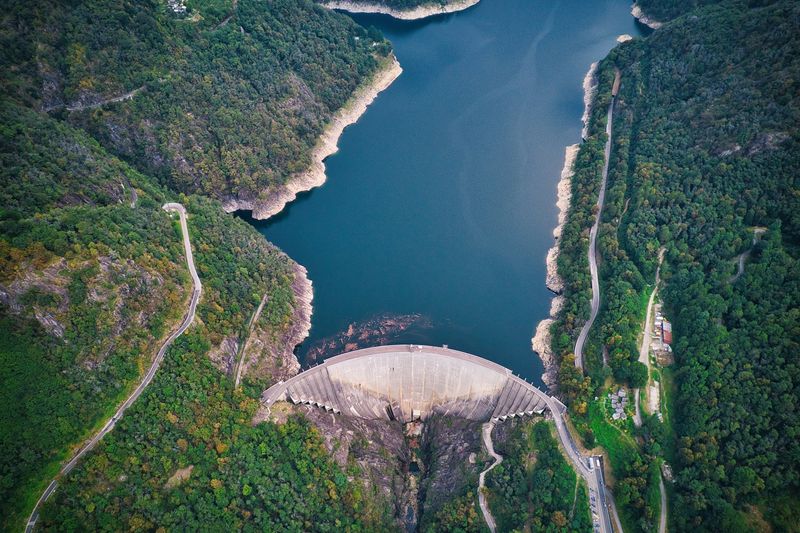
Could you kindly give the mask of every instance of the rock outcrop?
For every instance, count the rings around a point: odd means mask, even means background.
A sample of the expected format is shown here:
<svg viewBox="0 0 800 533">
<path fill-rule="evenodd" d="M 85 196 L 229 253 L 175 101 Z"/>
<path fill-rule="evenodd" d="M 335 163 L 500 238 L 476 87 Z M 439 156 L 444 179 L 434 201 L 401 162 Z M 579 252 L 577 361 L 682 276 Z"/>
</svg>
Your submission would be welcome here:
<svg viewBox="0 0 800 533">
<path fill-rule="evenodd" d="M 321 339 L 313 344 L 305 353 L 305 360 L 309 365 L 339 354 L 368 347 L 395 343 L 399 336 L 414 328 L 414 331 L 431 327 L 431 322 L 420 314 L 400 315 L 383 314 L 361 322 L 349 324 L 347 329 L 335 335 Z"/>
<path fill-rule="evenodd" d="M 638 20 L 639 22 L 652 29 L 656 30 L 663 26 L 663 22 L 658 21 L 653 19 L 645 14 L 641 8 L 635 2 L 632 6 L 631 12 L 632 16 Z"/>
<path fill-rule="evenodd" d="M 313 286 L 307 275 L 307 270 L 301 265 L 294 263 L 294 279 L 292 286 L 295 304 L 291 319 L 285 329 L 276 335 L 272 328 L 259 323 L 257 317 L 241 354 L 243 367 L 240 376 L 249 375 L 269 378 L 271 382 L 289 379 L 300 371 L 300 364 L 294 353 L 295 348 L 307 338 L 311 327 L 313 292 Z"/>
</svg>

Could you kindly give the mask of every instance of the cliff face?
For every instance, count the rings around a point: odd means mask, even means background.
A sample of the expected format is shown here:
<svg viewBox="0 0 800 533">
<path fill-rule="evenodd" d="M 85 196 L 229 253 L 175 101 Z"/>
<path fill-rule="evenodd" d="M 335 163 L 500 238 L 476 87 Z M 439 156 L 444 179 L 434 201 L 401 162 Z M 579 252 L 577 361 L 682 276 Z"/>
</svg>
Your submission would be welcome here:
<svg viewBox="0 0 800 533">
<path fill-rule="evenodd" d="M 487 458 L 481 443 L 481 423 L 454 417 L 436 415 L 426 420 L 422 434 L 422 453 L 426 469 L 420 497 L 424 523 L 426 517 L 431 517 L 447 502 L 469 489 L 477 487 L 478 474 L 483 468 Z"/>
<path fill-rule="evenodd" d="M 256 416 L 255 423 L 268 419 L 282 424 L 291 414 L 300 413 L 316 426 L 323 438 L 326 448 L 341 467 L 355 466 L 360 470 L 359 479 L 378 504 L 389 508 L 399 528 L 410 530 L 426 527 L 443 505 L 477 486 L 477 476 L 487 460 L 481 442 L 480 423 L 454 417 L 437 415 L 426 420 L 403 425 L 398 421 L 368 420 L 329 413 L 317 407 L 280 402 L 273 405 L 269 413 L 262 411 Z"/>
</svg>

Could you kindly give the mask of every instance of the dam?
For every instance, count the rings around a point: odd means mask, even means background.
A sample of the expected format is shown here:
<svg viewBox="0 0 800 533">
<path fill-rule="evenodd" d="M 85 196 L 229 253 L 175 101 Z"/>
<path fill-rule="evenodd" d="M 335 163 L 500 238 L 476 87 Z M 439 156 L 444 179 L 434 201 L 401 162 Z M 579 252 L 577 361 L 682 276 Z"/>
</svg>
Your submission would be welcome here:
<svg viewBox="0 0 800 533">
<path fill-rule="evenodd" d="M 509 417 L 540 414 L 554 401 L 541 390 L 515 375 L 507 368 L 477 356 L 443 347 L 412 345 L 395 345 L 363 349 L 332 357 L 284 382 L 276 383 L 262 394 L 262 403 L 268 407 L 280 400 L 317 406 L 332 412 L 365 419 L 397 420 L 404 422 L 423 420 L 433 414 L 450 415 L 483 422 L 504 420 Z"/>
</svg>

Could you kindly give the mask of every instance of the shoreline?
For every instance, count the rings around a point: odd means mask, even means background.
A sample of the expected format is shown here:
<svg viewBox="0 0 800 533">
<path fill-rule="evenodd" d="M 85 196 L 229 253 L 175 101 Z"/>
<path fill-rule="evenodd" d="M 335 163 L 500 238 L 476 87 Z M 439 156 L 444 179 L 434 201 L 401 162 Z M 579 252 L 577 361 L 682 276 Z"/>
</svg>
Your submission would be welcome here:
<svg viewBox="0 0 800 533">
<path fill-rule="evenodd" d="M 313 312 L 313 283 L 308 277 L 308 269 L 295 261 L 293 271 L 295 276 L 292 286 L 295 302 L 295 306 L 292 318 L 293 325 L 288 333 L 288 337 L 283 345 L 283 363 L 291 362 L 291 369 L 287 374 L 287 378 L 295 375 L 300 371 L 301 365 L 294 352 L 295 348 L 308 338 L 312 326 L 311 319 Z"/>
<path fill-rule="evenodd" d="M 551 302 L 549 316 L 539 322 L 531 341 L 532 349 L 542 361 L 544 369 L 542 380 L 549 389 L 553 389 L 557 384 L 557 362 L 551 346 L 551 328 L 566 302 L 563 295 L 564 283 L 558 272 L 558 259 L 561 235 L 571 204 L 571 181 L 574 171 L 574 166 L 580 147 L 580 143 L 566 146 L 563 166 L 557 186 L 557 196 L 556 205 L 559 211 L 556 226 L 553 231 L 554 244 L 548 251 L 546 258 L 546 287 L 555 294 Z M 582 83 L 584 94 L 584 111 L 581 119 L 583 123 L 582 136 L 583 141 L 588 135 L 588 127 L 593 99 L 596 91 L 598 61 L 590 65 Z"/>
<path fill-rule="evenodd" d="M 340 0 L 322 1 L 320 5 L 329 9 L 346 11 L 352 13 L 384 14 L 402 20 L 416 20 L 438 15 L 446 14 L 464 10 L 477 4 L 481 0 L 455 0 L 444 5 L 436 4 L 430 4 L 418 6 L 414 8 L 406 10 L 399 10 L 379 5 L 374 3 L 361 1 Z"/>
<path fill-rule="evenodd" d="M 368 82 L 358 87 L 349 101 L 332 116 L 331 120 L 325 127 L 311 153 L 312 162 L 307 170 L 294 176 L 286 183 L 270 191 L 265 199 L 244 199 L 236 197 L 228 197 L 223 202 L 223 209 L 229 213 L 241 210 L 251 211 L 252 218 L 259 220 L 267 219 L 281 212 L 287 204 L 295 199 L 299 193 L 305 192 L 325 184 L 326 177 L 324 160 L 338 151 L 338 141 L 345 128 L 357 122 L 378 95 L 392 84 L 402 72 L 402 68 L 393 53 L 387 62 L 378 68 Z"/>
<path fill-rule="evenodd" d="M 599 63 L 594 61 L 590 66 L 586 74 L 582 83 L 584 94 L 583 100 L 584 102 L 584 111 L 581 120 L 583 124 L 582 131 L 582 139 L 585 140 L 588 136 L 588 128 L 592 104 L 597 89 L 598 81 L 596 75 Z"/>
<path fill-rule="evenodd" d="M 544 370 L 542 377 L 543 381 L 551 390 L 557 382 L 557 363 L 551 348 L 551 333 L 550 329 L 565 303 L 565 298 L 562 293 L 564 288 L 563 281 L 557 270 L 557 263 L 559 251 L 559 241 L 570 205 L 571 197 L 571 179 L 573 174 L 574 164 L 580 145 L 575 143 L 565 148 L 564 166 L 557 187 L 557 205 L 559 209 L 558 222 L 553 231 L 554 239 L 554 244 L 548 251 L 546 259 L 546 287 L 556 294 L 551 301 L 549 316 L 539 322 L 531 342 L 532 349 L 539 357 L 543 364 Z"/>
<path fill-rule="evenodd" d="M 650 28 L 656 30 L 662 27 L 664 23 L 651 18 L 646 15 L 638 4 L 634 3 L 631 8 L 631 15 L 635 18 L 641 23 Z"/>
</svg>

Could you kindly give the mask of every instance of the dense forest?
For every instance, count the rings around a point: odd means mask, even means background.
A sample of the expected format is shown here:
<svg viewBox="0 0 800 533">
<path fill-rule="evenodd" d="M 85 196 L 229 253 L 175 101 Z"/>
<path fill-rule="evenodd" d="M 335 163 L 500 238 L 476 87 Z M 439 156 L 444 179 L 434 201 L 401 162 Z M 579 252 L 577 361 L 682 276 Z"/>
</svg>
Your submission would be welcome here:
<svg viewBox="0 0 800 533">
<path fill-rule="evenodd" d="M 233 390 L 228 379 L 211 365 L 206 355 L 210 344 L 200 335 L 194 333 L 180 337 L 154 382 L 95 451 L 48 503 L 41 519 L 43 529 L 60 531 L 116 529 L 122 524 L 133 529 L 174 528 L 196 530 L 327 531 L 371 531 L 391 529 L 388 505 L 376 505 L 373 493 L 359 481 L 348 481 L 360 473 L 340 469 L 332 460 L 315 429 L 301 417 L 291 418 L 282 424 L 267 423 L 252 424 L 251 419 L 258 405 L 257 399 Z"/>
<path fill-rule="evenodd" d="M 201 193 L 219 199 L 264 197 L 294 174 L 309 167 L 309 153 L 327 121 L 378 66 L 378 59 L 390 50 L 377 32 L 369 32 L 349 19 L 304 0 L 188 2 L 183 12 L 157 0 L 116 2 L 96 0 L 74 4 L 14 2 L 2 15 L 2 90 L 31 107 L 44 110 L 88 131 L 107 149 L 176 191 Z M 131 96 L 124 103 L 97 105 L 124 95 Z"/>
<path fill-rule="evenodd" d="M 503 462 L 486 475 L 490 506 L 500 531 L 589 532 L 592 528 L 586 489 L 559 449 L 559 445 L 553 435 L 554 429 L 550 423 L 525 421 L 513 428 L 510 435 L 498 448 L 498 453 L 503 454 Z"/>
<path fill-rule="evenodd" d="M 658 21 L 665 21 L 670 20 L 685 13 L 687 13 L 695 8 L 716 3 L 721 0 L 637 0 L 635 3 L 650 17 Z"/>
<path fill-rule="evenodd" d="M 160 207 L 168 195 L 151 180 L 109 154 L 86 134 L 35 111 L 3 101 L 0 140 L 4 209 L 2 213 L 0 315 L 5 334 L 0 352 L 4 381 L 3 406 L 0 425 L 5 453 L 2 460 L 3 517 L 14 523 L 24 517 L 18 515 L 38 487 L 71 446 L 79 442 L 124 397 L 158 349 L 159 343 L 183 315 L 188 298 L 189 283 L 178 229 Z M 242 329 L 265 292 L 290 295 L 288 301 L 275 298 L 272 322 L 264 321 L 258 326 L 279 332 L 286 327 L 294 305 L 290 288 L 293 278 L 290 259 L 270 245 L 246 223 L 223 214 L 218 203 L 198 197 L 185 197 L 198 270 L 207 282 L 198 312 L 199 323 L 194 331 L 212 345 Z"/>
<path fill-rule="evenodd" d="M 155 460 L 168 478 L 170 448 L 186 446 L 194 468 L 189 501 L 177 501 L 172 495 L 144 512 L 93 499 L 90 490 L 72 499 L 95 473 L 78 468 L 58 489 L 64 499 L 44 512 L 48 528 L 85 529 L 179 515 L 193 508 L 199 525 L 208 512 L 229 518 L 218 484 L 242 481 L 241 473 L 215 474 L 224 463 L 220 425 L 258 442 L 236 456 L 241 469 L 254 457 L 279 457 L 282 474 L 266 472 L 258 484 L 285 507 L 291 499 L 323 523 L 380 523 L 383 514 L 363 515 L 371 497 L 327 459 L 312 428 L 299 419 L 281 426 L 249 424 L 258 393 L 274 379 L 270 374 L 246 375 L 243 391 L 233 392 L 230 377 L 210 364 L 207 354 L 229 338 L 238 343 L 262 298 L 270 296 L 252 334 L 267 341 L 263 353 L 248 353 L 247 357 L 268 357 L 293 324 L 295 265 L 245 222 L 224 214 L 218 201 L 187 193 L 198 191 L 213 197 L 267 190 L 307 164 L 309 151 L 325 123 L 374 69 L 389 45 L 346 18 L 302 0 L 266 2 L 188 2 L 184 11 L 179 3 L 146 2 L 12 3 L 0 16 L 0 118 L 0 263 L 0 371 L 4 385 L 0 399 L 0 439 L 5 452 L 0 462 L 1 529 L 20 530 L 33 504 L 65 458 L 108 417 L 148 367 L 160 344 L 183 317 L 191 288 L 177 224 L 160 207 L 166 200 L 179 200 L 187 207 L 195 261 L 205 287 L 190 334 L 168 352 L 159 376 L 118 429 L 113 440 L 88 456 L 88 462 L 132 467 L 131 458 L 117 455 L 129 445 Z M 175 413 L 193 422 L 168 447 L 164 441 L 142 441 L 140 430 L 154 431 L 165 418 L 173 425 Z M 126 474 L 121 490 L 133 495 L 153 487 L 145 474 L 156 465 L 144 459 L 138 476 Z M 301 513 L 290 511 L 291 518 L 271 513 L 255 522 L 305 529 Z M 320 481 L 319 495 L 302 498 L 297 494 L 312 478 Z M 200 398 L 212 404 L 208 412 L 194 414 Z M 250 496 L 253 484 L 235 489 L 244 497 Z M 259 505 L 250 497 L 241 512 Z M 284 481 L 295 488 L 282 493 Z"/>
<path fill-rule="evenodd" d="M 796 529 L 798 478 L 797 434 L 800 422 L 795 413 L 800 384 L 798 312 L 800 305 L 798 251 L 800 228 L 798 187 L 800 95 L 796 82 L 800 73 L 800 8 L 796 3 L 727 1 L 695 9 L 667 24 L 645 40 L 627 43 L 615 49 L 601 65 L 598 92 L 588 139 L 578 158 L 573 186 L 573 205 L 562 242 L 559 268 L 567 283 L 567 304 L 555 329 L 553 348 L 562 355 L 561 390 L 571 401 L 572 413 L 585 438 L 605 446 L 621 468 L 643 461 L 638 496 L 643 504 L 639 524 L 646 530 L 654 480 L 648 473 L 663 454 L 675 462 L 675 496 L 669 515 L 676 530 L 733 531 L 754 529 L 761 519 L 780 529 Z M 662 279 L 665 310 L 674 319 L 676 407 L 671 427 L 645 432 L 629 429 L 630 438 L 604 428 L 591 398 L 609 377 L 636 388 L 649 378 L 636 358 L 645 305 L 662 247 L 665 251 Z M 589 380 L 581 377 L 572 366 L 571 345 L 588 312 L 589 280 L 585 255 L 601 167 L 604 117 L 609 101 L 609 84 L 615 67 L 623 74 L 616 110 L 607 194 L 598 241 L 602 295 L 601 313 L 586 348 Z M 694 8 L 697 2 L 661 3 L 666 11 L 646 10 L 647 14 L 666 20 Z M 739 254 L 751 250 L 741 276 L 735 276 Z M 765 230 L 754 246 L 754 228 Z"/>
</svg>

